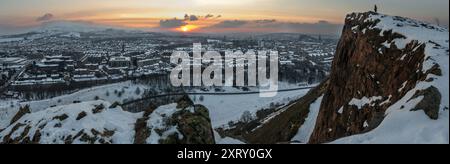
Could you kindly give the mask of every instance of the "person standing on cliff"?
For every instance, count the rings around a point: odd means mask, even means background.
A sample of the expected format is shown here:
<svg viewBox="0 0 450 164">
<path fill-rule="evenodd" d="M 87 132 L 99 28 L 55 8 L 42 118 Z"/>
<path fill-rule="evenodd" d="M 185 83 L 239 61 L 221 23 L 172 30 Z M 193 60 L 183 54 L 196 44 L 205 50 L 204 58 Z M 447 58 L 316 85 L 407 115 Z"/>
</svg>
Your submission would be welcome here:
<svg viewBox="0 0 450 164">
<path fill-rule="evenodd" d="M 374 12 L 377 13 L 378 13 L 378 6 L 376 5 L 374 5 Z"/>
</svg>

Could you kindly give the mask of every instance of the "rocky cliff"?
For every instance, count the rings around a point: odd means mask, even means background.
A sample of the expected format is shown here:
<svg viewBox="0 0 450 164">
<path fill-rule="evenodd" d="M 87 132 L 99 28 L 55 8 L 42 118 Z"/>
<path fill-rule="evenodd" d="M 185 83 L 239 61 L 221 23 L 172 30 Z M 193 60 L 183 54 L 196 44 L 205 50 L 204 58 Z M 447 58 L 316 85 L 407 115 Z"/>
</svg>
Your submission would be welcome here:
<svg viewBox="0 0 450 164">
<path fill-rule="evenodd" d="M 442 76 L 442 68 L 438 61 L 442 57 L 448 59 L 448 30 L 421 22 L 401 17 L 394 17 L 373 13 L 355 13 L 347 16 L 341 39 L 338 45 L 330 77 L 330 85 L 324 96 L 321 106 L 315 129 L 310 141 L 312 143 L 319 143 L 328 142 L 342 137 L 369 131 L 377 127 L 383 120 L 387 109 L 402 98 L 420 83 L 432 83 L 437 76 Z M 422 105 L 416 105 L 432 119 L 438 119 L 440 110 L 445 108 L 440 106 L 442 97 L 439 91 L 433 83 L 429 87 L 417 90 L 417 96 L 423 95 Z M 443 63 L 448 66 L 448 61 Z"/>
<path fill-rule="evenodd" d="M 285 111 L 295 115 L 287 117 L 282 114 L 255 131 L 253 135 L 258 136 L 264 135 L 271 136 L 272 140 L 264 139 L 271 142 L 285 142 L 290 140 L 299 142 L 320 143 L 330 142 L 340 138 L 375 131 L 384 133 L 345 141 L 344 143 L 365 143 L 369 140 L 376 143 L 393 143 L 401 141 L 407 143 L 421 142 L 442 143 L 448 143 L 448 69 L 448 57 L 449 53 L 448 29 L 403 17 L 389 16 L 371 12 L 349 14 L 346 18 L 341 38 L 338 44 L 329 79 L 322 86 L 326 83 L 326 88 L 313 90 L 306 97 L 311 100 L 320 100 L 315 109 L 312 101 L 301 100 Z M 273 129 L 274 125 L 282 122 L 282 129 L 267 131 L 267 129 Z M 265 142 L 259 139 L 254 142 Z M 427 133 L 433 131 L 433 134 Z M 380 139 L 372 139 L 376 137 Z"/>
</svg>

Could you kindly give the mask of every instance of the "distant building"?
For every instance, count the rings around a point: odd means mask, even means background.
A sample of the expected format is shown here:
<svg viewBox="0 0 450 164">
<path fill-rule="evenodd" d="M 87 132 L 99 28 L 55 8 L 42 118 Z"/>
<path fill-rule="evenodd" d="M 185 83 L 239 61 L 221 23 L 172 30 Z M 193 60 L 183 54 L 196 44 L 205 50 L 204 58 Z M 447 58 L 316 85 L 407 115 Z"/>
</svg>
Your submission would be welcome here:
<svg viewBox="0 0 450 164">
<path fill-rule="evenodd" d="M 108 65 L 112 68 L 128 68 L 132 66 L 132 62 L 130 57 L 118 56 L 120 57 L 111 57 L 108 63 Z"/>
<path fill-rule="evenodd" d="M 59 55 L 61 56 L 46 56 L 41 62 L 34 64 L 34 71 L 42 71 L 48 73 L 53 73 L 67 71 L 72 71 L 74 68 L 74 62 L 71 58 L 70 56 L 63 56 Z"/>
<path fill-rule="evenodd" d="M 84 64 L 98 64 L 102 62 L 106 57 L 105 55 L 101 54 L 86 54 L 86 55 L 82 57 L 80 61 Z"/>
<path fill-rule="evenodd" d="M 3 69 L 10 69 L 19 70 L 25 66 L 27 62 L 27 60 L 22 58 L 0 58 L 0 67 Z"/>
<path fill-rule="evenodd" d="M 137 67 L 144 67 L 153 65 L 158 63 L 162 60 L 160 58 L 157 58 L 153 59 L 148 59 L 138 60 L 137 63 Z"/>
<path fill-rule="evenodd" d="M 43 64 L 52 65 L 73 65 L 73 61 L 70 56 L 47 56 L 41 61 Z"/>
</svg>

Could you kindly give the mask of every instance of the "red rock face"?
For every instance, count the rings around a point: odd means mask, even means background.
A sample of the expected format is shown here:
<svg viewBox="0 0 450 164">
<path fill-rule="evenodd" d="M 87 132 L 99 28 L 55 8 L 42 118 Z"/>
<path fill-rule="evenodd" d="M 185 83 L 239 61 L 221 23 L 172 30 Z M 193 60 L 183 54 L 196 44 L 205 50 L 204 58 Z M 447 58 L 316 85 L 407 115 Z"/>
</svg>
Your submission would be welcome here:
<svg viewBox="0 0 450 164">
<path fill-rule="evenodd" d="M 425 76 L 421 71 L 424 58 L 425 44 L 421 45 L 414 41 L 410 43 L 403 49 L 399 49 L 392 43 L 389 49 L 382 45 L 387 41 L 389 42 L 397 38 L 404 38 L 405 36 L 388 31 L 380 35 L 381 30 L 366 28 L 378 23 L 375 21 L 363 21 L 371 14 L 377 13 L 364 13 L 362 14 L 352 14 L 347 17 L 340 42 L 339 42 L 333 63 L 329 87 L 324 96 L 314 132 L 311 137 L 310 143 L 322 143 L 332 141 L 339 138 L 368 131 L 378 126 L 383 119 L 386 109 L 401 98 L 411 89 L 415 86 L 417 81 L 424 80 Z M 364 97 L 370 98 L 375 96 L 379 98 L 371 103 L 364 106 L 360 109 L 353 105 L 349 105 L 353 98 L 360 99 Z"/>
</svg>

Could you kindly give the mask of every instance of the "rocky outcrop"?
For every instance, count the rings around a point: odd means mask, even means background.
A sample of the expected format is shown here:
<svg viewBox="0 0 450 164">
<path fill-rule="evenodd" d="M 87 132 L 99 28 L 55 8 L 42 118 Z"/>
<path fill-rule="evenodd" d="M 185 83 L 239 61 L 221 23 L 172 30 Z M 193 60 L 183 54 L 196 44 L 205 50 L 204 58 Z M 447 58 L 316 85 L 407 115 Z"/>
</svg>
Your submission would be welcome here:
<svg viewBox="0 0 450 164">
<path fill-rule="evenodd" d="M 27 114 L 31 113 L 30 108 L 29 110 L 29 106 L 23 106 L 25 107 L 20 107 L 18 112 L 16 114 L 11 120 L 10 124 L 12 124 L 17 121 L 22 117 Z"/>
<path fill-rule="evenodd" d="M 370 12 L 368 13 L 351 14 L 347 16 L 341 39 L 338 45 L 330 76 L 330 84 L 322 103 L 317 121 L 315 130 L 310 141 L 312 143 L 321 143 L 330 141 L 347 136 L 361 133 L 377 126 L 382 120 L 387 108 L 400 99 L 409 91 L 415 87 L 418 82 L 426 80 L 429 74 L 437 74 L 441 68 L 438 64 L 434 65 L 435 71 L 431 71 L 423 72 L 425 57 L 425 49 L 428 44 L 413 40 L 406 40 L 410 37 L 394 31 L 376 27 L 383 19 L 372 19 L 375 17 L 388 17 Z M 417 23 L 405 18 L 397 17 L 393 17 L 394 22 L 398 28 L 403 28 L 403 26 L 414 26 L 428 28 L 436 28 L 425 24 Z M 426 102 L 431 103 L 440 104 L 440 96 L 432 96 L 432 98 L 428 98 Z M 398 47 L 397 42 L 406 42 L 404 47 Z M 430 118 L 437 119 L 436 112 Z M 438 111 L 434 105 L 433 110 L 426 110 L 428 111 Z"/>
<path fill-rule="evenodd" d="M 338 44 L 329 79 L 321 85 L 321 89 L 314 89 L 294 105 L 288 108 L 285 112 L 274 118 L 250 135 L 261 137 L 267 134 L 265 139 L 255 139 L 251 136 L 249 141 L 256 143 L 267 141 L 271 143 L 287 143 L 301 126 L 309 111 L 309 107 L 314 100 L 323 95 L 322 101 L 313 133 L 309 139 L 309 143 L 326 143 L 344 137 L 369 132 L 376 128 L 383 122 L 388 110 L 402 110 L 415 111 L 422 110 L 432 120 L 439 119 L 441 112 L 448 112 L 448 101 L 444 101 L 445 97 L 448 99 L 448 45 L 448 29 L 443 28 L 407 18 L 384 15 L 372 12 L 349 14 L 346 18 L 341 38 Z M 441 125 L 431 125 L 430 130 Z M 448 119 L 447 114 L 444 114 L 444 119 Z"/>
<path fill-rule="evenodd" d="M 191 106 L 193 111 L 187 110 L 182 110 L 178 112 L 174 113 L 170 121 L 173 125 L 177 126 L 182 138 L 180 138 L 176 135 L 172 135 L 165 139 L 160 140 L 160 144 L 215 144 L 214 137 L 208 110 L 204 106 L 200 105 Z"/>
<path fill-rule="evenodd" d="M 41 111 L 33 113 L 29 113 L 29 108 L 21 108 L 14 118 L 10 126 L 0 132 L 0 144 L 132 144 L 214 144 L 215 142 L 208 110 L 204 106 L 194 105 L 187 96 L 176 103 L 158 107 L 149 107 L 144 113 L 132 113 L 124 111 L 120 106 L 111 106 L 110 102 L 102 101 L 93 101 L 54 107 Z"/>
<path fill-rule="evenodd" d="M 177 103 L 159 107 L 155 110 L 151 110 L 151 112 L 146 112 L 143 117 L 136 122 L 135 128 L 136 130 L 135 143 L 166 144 L 214 144 L 215 142 L 208 109 L 201 105 L 194 105 L 188 96 L 183 96 Z"/>
</svg>

